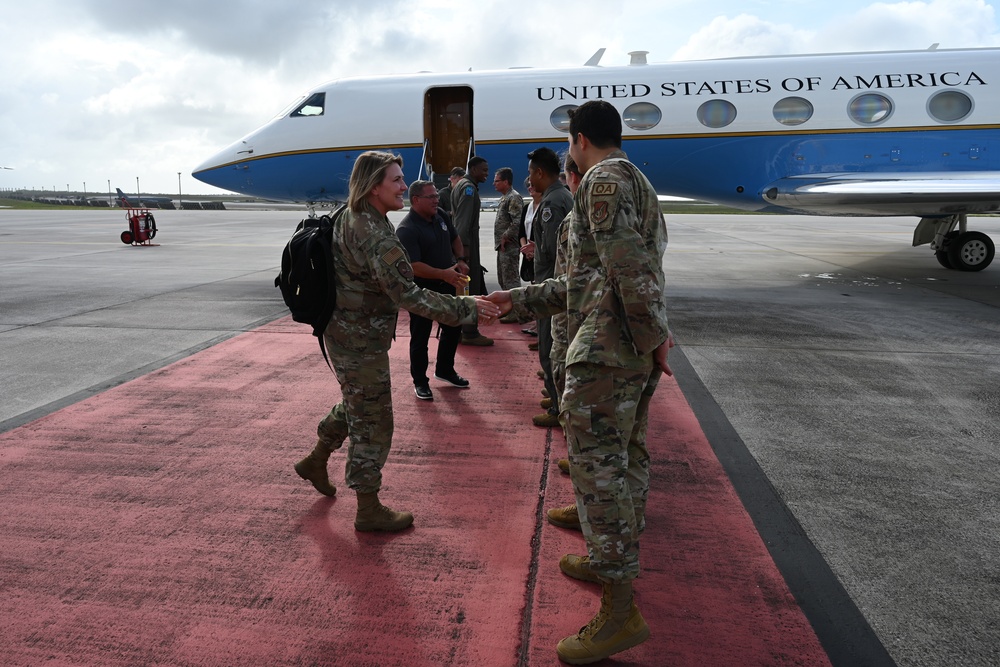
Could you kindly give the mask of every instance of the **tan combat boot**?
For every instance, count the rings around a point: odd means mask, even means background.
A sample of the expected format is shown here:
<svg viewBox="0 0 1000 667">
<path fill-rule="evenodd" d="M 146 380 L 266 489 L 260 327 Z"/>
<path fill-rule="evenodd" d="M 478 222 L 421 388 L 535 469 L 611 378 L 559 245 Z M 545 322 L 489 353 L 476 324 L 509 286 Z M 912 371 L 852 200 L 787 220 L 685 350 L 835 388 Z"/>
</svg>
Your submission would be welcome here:
<svg viewBox="0 0 1000 667">
<path fill-rule="evenodd" d="M 582 581 L 597 583 L 602 582 L 592 568 L 589 556 L 580 556 L 572 554 L 566 554 L 560 559 L 559 564 L 560 570 L 566 575 Z"/>
<path fill-rule="evenodd" d="M 620 584 L 612 584 L 604 582 L 600 609 L 595 617 L 578 634 L 564 638 L 557 645 L 558 656 L 563 662 L 576 665 L 593 663 L 638 645 L 648 639 L 650 631 L 634 602 L 631 582 Z"/>
<path fill-rule="evenodd" d="M 357 492 L 358 506 L 355 522 L 355 529 L 362 532 L 383 531 L 393 532 L 402 530 L 410 526 L 413 522 L 413 515 L 409 512 L 396 512 L 382 505 L 379 501 L 377 493 L 367 493 Z"/>
<path fill-rule="evenodd" d="M 570 474 L 569 467 L 569 459 L 560 459 L 557 461 L 557 465 L 561 472 L 565 474 Z"/>
<path fill-rule="evenodd" d="M 312 483 L 315 489 L 324 495 L 331 497 L 335 496 L 336 490 L 329 480 L 327 469 L 327 464 L 333 448 L 327 442 L 320 438 L 312 452 L 294 466 L 295 472 L 302 478 Z"/>
<path fill-rule="evenodd" d="M 554 508 L 547 511 L 547 516 L 549 523 L 559 527 L 570 529 L 581 530 L 580 520 L 577 506 L 575 503 L 569 506 L 558 508 Z"/>
</svg>

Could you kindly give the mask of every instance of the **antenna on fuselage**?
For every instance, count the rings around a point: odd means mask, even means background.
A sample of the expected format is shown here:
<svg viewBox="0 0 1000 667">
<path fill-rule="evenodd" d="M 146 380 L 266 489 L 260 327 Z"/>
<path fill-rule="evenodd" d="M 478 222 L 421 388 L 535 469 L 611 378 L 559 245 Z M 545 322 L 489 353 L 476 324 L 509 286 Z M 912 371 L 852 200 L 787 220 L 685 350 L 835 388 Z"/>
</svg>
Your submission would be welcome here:
<svg viewBox="0 0 1000 667">
<path fill-rule="evenodd" d="M 647 65 L 647 59 L 648 51 L 634 51 L 630 52 L 629 51 L 630 61 L 629 65 L 635 66 L 636 65 Z"/>
<path fill-rule="evenodd" d="M 928 49 L 930 51 L 934 51 L 938 49 L 939 43 L 933 43 Z"/>
<path fill-rule="evenodd" d="M 594 54 L 584 65 L 585 66 L 597 67 L 606 50 L 607 49 L 602 47 L 597 50 Z"/>
</svg>

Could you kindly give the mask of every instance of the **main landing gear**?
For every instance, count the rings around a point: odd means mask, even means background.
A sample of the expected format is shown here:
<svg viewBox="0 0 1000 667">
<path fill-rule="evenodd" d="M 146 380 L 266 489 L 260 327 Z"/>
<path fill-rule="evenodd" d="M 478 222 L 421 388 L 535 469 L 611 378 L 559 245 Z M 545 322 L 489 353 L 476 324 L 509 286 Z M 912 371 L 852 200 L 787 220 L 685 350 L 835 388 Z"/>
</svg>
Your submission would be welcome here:
<svg viewBox="0 0 1000 667">
<path fill-rule="evenodd" d="M 945 268 L 963 271 L 979 271 L 985 269 L 993 261 L 995 254 L 995 245 L 989 236 L 979 231 L 967 231 L 967 215 L 962 214 L 941 218 L 922 218 L 914 231 L 913 246 L 929 243 L 939 263 Z"/>
</svg>

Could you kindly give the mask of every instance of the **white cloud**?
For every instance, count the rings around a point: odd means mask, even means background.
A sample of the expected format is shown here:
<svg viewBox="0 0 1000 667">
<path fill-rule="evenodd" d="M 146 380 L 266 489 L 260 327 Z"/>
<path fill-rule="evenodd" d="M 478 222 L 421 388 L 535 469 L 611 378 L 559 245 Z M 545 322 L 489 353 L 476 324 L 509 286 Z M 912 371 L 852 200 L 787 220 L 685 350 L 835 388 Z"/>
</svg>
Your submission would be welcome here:
<svg viewBox="0 0 1000 667">
<path fill-rule="evenodd" d="M 630 50 L 648 50 L 651 63 L 671 59 L 926 47 L 939 41 L 942 48 L 999 44 L 992 0 L 934 0 L 930 2 L 873 3 L 867 0 L 721 0 L 708 4 L 695 0 L 665 0 L 652 6 L 642 0 L 628 0 L 613 9 L 600 0 L 583 0 L 570 4 L 488 0 L 461 5 L 441 0 L 402 2 L 398 0 L 299 0 L 293 4 L 267 0 L 176 0 L 166 3 L 143 0 L 40 0 L 5 7 L 0 36 L 4 49 L 0 95 L 0 164 L 17 169 L 0 171 L 0 187 L 79 187 L 112 181 L 126 186 L 139 176 L 144 189 L 174 192 L 178 170 L 183 173 L 184 191 L 209 191 L 187 174 L 206 157 L 264 123 L 304 91 L 328 79 L 357 75 L 582 64 L 598 47 L 607 47 L 603 65 L 626 64 Z"/>
</svg>

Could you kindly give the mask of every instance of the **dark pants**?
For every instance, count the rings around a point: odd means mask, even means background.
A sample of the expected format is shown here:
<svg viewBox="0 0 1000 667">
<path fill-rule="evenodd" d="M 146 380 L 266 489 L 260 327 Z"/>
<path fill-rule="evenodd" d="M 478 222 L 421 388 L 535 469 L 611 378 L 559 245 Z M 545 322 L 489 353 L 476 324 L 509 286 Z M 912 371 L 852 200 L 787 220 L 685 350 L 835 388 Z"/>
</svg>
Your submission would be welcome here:
<svg viewBox="0 0 1000 667">
<path fill-rule="evenodd" d="M 548 410 L 549 414 L 558 415 L 560 411 L 560 394 L 557 390 L 554 382 L 550 355 L 553 342 L 551 328 L 551 318 L 544 318 L 536 321 L 539 360 L 544 374 L 544 385 L 552 401 L 552 405 Z"/>
<path fill-rule="evenodd" d="M 409 347 L 410 357 L 410 371 L 415 386 L 428 384 L 427 370 L 429 365 L 428 344 L 434 321 L 410 312 L 410 343 Z M 441 324 L 436 361 L 435 374 L 445 377 L 454 373 L 454 364 L 455 354 L 461 338 L 462 330 L 460 326 L 449 326 Z M 434 281 L 434 283 L 418 283 L 421 287 L 444 294 L 454 295 L 455 291 L 453 287 L 441 281 Z"/>
<path fill-rule="evenodd" d="M 478 237 L 478 225 L 477 225 L 472 243 L 465 248 L 468 257 L 469 275 L 470 279 L 469 288 L 469 295 L 474 296 L 487 294 L 481 267 L 481 262 Z M 461 325 L 460 329 L 465 338 L 476 338 L 481 335 L 477 323 Z"/>
</svg>

